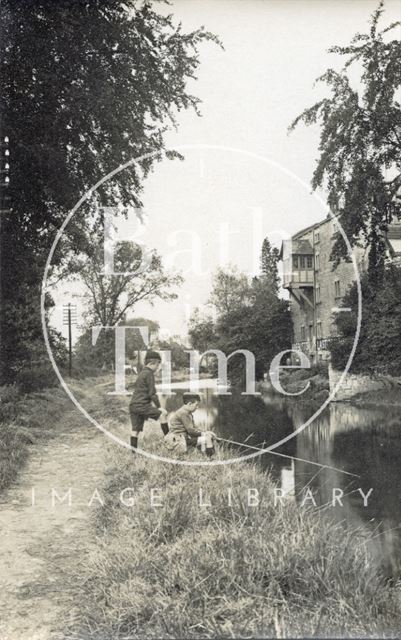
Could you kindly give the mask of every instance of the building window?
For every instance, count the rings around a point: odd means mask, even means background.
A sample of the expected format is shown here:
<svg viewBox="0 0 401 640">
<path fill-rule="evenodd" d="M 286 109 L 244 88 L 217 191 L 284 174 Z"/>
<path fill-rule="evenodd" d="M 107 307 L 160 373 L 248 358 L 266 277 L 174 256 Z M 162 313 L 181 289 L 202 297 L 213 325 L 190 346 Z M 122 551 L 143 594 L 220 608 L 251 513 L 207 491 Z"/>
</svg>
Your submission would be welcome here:
<svg viewBox="0 0 401 640">
<path fill-rule="evenodd" d="M 313 341 L 313 324 L 309 324 L 309 341 L 311 345 Z"/>
<path fill-rule="evenodd" d="M 316 286 L 315 295 L 315 299 L 316 303 L 320 303 L 321 301 L 320 285 L 318 283 Z"/>
<path fill-rule="evenodd" d="M 334 284 L 335 288 L 335 296 L 336 298 L 341 297 L 340 282 L 339 280 L 335 280 Z"/>
<path fill-rule="evenodd" d="M 320 240 L 320 235 L 318 231 L 316 232 L 315 233 L 314 239 L 315 243 L 318 243 Z"/>
<path fill-rule="evenodd" d="M 307 256 L 307 268 L 310 269 L 312 268 L 313 264 L 312 256 Z"/>
<path fill-rule="evenodd" d="M 322 338 L 322 324 L 320 320 L 318 320 L 317 323 L 317 338 L 320 339 Z"/>
<path fill-rule="evenodd" d="M 315 269 L 318 270 L 320 269 L 320 255 L 318 251 L 315 256 Z"/>
<path fill-rule="evenodd" d="M 298 269 L 298 256 L 293 256 L 293 268 Z"/>
<path fill-rule="evenodd" d="M 306 332 L 305 327 L 303 324 L 300 329 L 301 329 L 301 341 L 305 341 L 306 339 Z"/>
<path fill-rule="evenodd" d="M 305 269 L 305 256 L 301 256 L 300 259 L 300 265 L 301 269 Z"/>
</svg>

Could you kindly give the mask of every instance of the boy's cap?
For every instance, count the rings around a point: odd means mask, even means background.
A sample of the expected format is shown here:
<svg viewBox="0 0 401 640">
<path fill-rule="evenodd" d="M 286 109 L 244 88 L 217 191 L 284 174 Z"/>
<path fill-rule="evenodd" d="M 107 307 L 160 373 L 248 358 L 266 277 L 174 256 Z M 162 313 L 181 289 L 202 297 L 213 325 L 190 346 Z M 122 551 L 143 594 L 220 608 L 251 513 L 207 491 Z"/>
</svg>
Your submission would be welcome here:
<svg viewBox="0 0 401 640">
<path fill-rule="evenodd" d="M 157 360 L 161 362 L 161 357 L 159 353 L 155 351 L 150 350 L 146 352 L 145 359 L 145 364 L 152 360 Z"/>
<path fill-rule="evenodd" d="M 183 399 L 184 403 L 195 402 L 200 402 L 201 400 L 199 394 L 192 393 L 188 392 L 187 392 L 183 394 Z"/>
</svg>

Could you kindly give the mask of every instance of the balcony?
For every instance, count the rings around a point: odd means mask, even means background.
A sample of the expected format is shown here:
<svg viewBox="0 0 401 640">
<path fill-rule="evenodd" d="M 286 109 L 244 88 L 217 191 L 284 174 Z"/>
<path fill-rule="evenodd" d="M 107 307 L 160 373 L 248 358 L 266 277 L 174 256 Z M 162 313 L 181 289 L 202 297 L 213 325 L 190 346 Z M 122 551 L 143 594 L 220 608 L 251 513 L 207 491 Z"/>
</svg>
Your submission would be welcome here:
<svg viewBox="0 0 401 640">
<path fill-rule="evenodd" d="M 296 240 L 285 240 L 282 246 L 280 256 L 283 262 L 283 287 L 289 289 L 309 289 L 314 287 L 314 274 L 315 262 L 313 249 L 309 241 L 304 239 Z"/>
<path fill-rule="evenodd" d="M 294 269 L 290 272 L 286 272 L 284 269 L 283 278 L 283 287 L 289 289 L 313 288 L 314 284 L 314 273 L 313 269 L 300 269 L 298 270 Z"/>
</svg>

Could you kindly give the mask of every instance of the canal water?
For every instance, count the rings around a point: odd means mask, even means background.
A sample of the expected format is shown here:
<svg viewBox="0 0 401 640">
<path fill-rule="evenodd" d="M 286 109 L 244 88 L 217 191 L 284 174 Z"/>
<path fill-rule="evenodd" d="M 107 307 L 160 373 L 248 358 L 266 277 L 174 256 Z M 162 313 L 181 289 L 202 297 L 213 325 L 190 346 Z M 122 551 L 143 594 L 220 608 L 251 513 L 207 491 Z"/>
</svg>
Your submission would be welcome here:
<svg viewBox="0 0 401 640">
<path fill-rule="evenodd" d="M 330 404 L 312 423 L 276 451 L 302 460 L 285 459 L 268 452 L 254 459 L 265 469 L 269 471 L 288 496 L 301 504 L 308 486 L 311 490 L 317 506 L 327 505 L 325 513 L 353 527 L 361 527 L 366 533 L 367 543 L 388 575 L 399 576 L 401 572 L 401 418 L 399 407 L 364 408 L 346 403 L 335 403 Z M 201 391 L 202 402 L 194 417 L 199 428 L 212 430 L 219 436 L 239 442 L 246 442 L 254 446 L 267 447 L 292 433 L 313 415 L 317 408 L 293 399 L 286 399 L 266 391 L 260 396 L 244 396 L 234 390 L 230 396 L 216 395 L 216 386 L 204 381 Z M 180 384 L 174 386 L 176 395 L 166 398 L 166 407 L 169 412 L 182 404 L 182 394 L 187 388 Z M 333 489 L 344 491 L 342 503 L 332 507 Z M 372 489 L 365 507 L 360 488 L 365 495 Z M 252 452 L 244 447 L 237 450 L 238 455 Z M 309 463 L 316 462 L 333 468 L 324 469 Z"/>
</svg>

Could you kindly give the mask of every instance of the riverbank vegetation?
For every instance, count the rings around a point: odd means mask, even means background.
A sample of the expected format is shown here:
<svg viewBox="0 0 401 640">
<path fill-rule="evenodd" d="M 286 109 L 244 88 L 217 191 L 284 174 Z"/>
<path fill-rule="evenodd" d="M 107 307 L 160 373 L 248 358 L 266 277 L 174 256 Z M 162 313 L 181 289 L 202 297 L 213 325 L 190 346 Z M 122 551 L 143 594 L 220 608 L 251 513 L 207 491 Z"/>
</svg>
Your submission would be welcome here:
<svg viewBox="0 0 401 640">
<path fill-rule="evenodd" d="M 30 445 L 54 436 L 57 431 L 57 423 L 63 413 L 71 409 L 71 403 L 61 388 L 52 388 L 44 391 L 27 394 L 23 394 L 19 388 L 12 386 L 0 387 L 0 491 L 6 489 L 16 478 L 20 470 L 28 459 Z"/>
<path fill-rule="evenodd" d="M 367 273 L 362 275 L 361 282 L 363 305 L 363 322 L 361 323 L 360 336 L 351 367 L 351 372 L 357 373 L 378 374 L 386 374 L 397 376 L 401 375 L 401 342 L 399 338 L 401 334 L 401 267 L 389 263 L 384 270 L 382 286 L 378 287 L 370 279 Z M 353 284 L 343 300 L 341 305 L 351 309 L 350 313 L 335 313 L 335 324 L 337 329 L 338 337 L 330 342 L 330 349 L 333 366 L 338 369 L 343 369 L 350 353 L 358 323 L 358 293 L 356 284 Z"/>
<path fill-rule="evenodd" d="M 397 637 L 401 625 L 400 586 L 387 583 L 368 553 L 365 534 L 360 530 L 349 531 L 340 524 L 334 524 L 320 512 L 301 508 L 289 496 L 275 506 L 273 497 L 257 506 L 248 504 L 246 488 L 256 488 L 261 495 L 273 494 L 275 484 L 256 464 L 242 463 L 222 466 L 192 467 L 163 464 L 119 449 L 111 455 L 104 488 L 99 490 L 105 504 L 98 506 L 93 523 L 97 536 L 84 566 L 75 567 L 76 578 L 82 586 L 82 595 L 68 632 L 72 637 L 130 639 L 142 637 L 187 638 L 244 637 Z M 125 498 L 135 497 L 133 507 L 121 505 L 120 492 L 128 487 L 134 488 Z M 160 444 L 147 441 L 146 450 L 161 453 Z M 151 488 L 156 489 L 156 499 L 162 506 L 152 506 L 149 498 Z M 199 490 L 211 506 L 199 507 Z M 227 489 L 232 491 L 232 504 L 227 501 Z"/>
<path fill-rule="evenodd" d="M 228 356 L 237 350 L 248 350 L 255 356 L 255 377 L 260 381 L 269 369 L 272 359 L 281 352 L 291 348 L 292 325 L 288 301 L 279 297 L 278 251 L 266 237 L 262 244 L 260 263 L 260 274 L 251 278 L 232 267 L 223 269 L 219 268 L 215 274 L 209 302 L 214 312 L 212 315 L 203 315 L 196 309 L 189 323 L 189 336 L 193 348 L 202 352 L 212 349 L 219 349 Z M 227 365 L 231 382 L 241 383 L 245 377 L 244 355 L 239 354 L 232 357 Z M 208 360 L 211 373 L 217 374 L 216 362 Z"/>
</svg>

